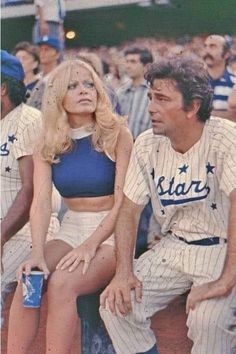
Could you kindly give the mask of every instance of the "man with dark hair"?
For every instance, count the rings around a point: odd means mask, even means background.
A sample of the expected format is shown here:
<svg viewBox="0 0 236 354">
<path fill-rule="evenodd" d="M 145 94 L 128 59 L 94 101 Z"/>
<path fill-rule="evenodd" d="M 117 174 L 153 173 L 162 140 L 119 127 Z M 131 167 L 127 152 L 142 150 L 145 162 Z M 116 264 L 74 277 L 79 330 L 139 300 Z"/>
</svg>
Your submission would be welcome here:
<svg viewBox="0 0 236 354">
<path fill-rule="evenodd" d="M 187 299 L 186 309 L 188 314 L 188 336 L 193 342 L 192 353 L 210 354 L 231 354 L 236 347 L 235 307 L 236 297 L 236 226 L 235 218 L 236 210 L 236 124 L 220 118 L 210 118 L 212 97 L 212 90 L 208 82 L 208 76 L 202 64 L 187 58 L 176 57 L 165 60 L 153 65 L 146 74 L 146 78 L 150 85 L 149 96 L 149 110 L 153 127 L 139 136 L 135 143 L 126 178 L 124 190 L 125 197 L 120 212 L 115 232 L 117 251 L 117 264 L 116 275 L 101 296 L 101 315 L 106 325 L 117 354 L 157 353 L 155 336 L 150 327 L 150 318 L 158 311 L 165 308 L 175 297 L 191 289 Z M 154 214 L 160 225 L 163 238 L 133 264 L 133 250 L 138 219 L 143 207 L 151 198 Z"/>
<path fill-rule="evenodd" d="M 7 294 L 12 290 L 13 283 L 16 281 L 16 271 L 19 265 L 30 255 L 32 246 L 30 229 L 28 221 L 29 217 L 29 210 L 31 205 L 33 194 L 33 161 L 32 157 L 33 151 L 38 141 L 41 128 L 41 115 L 39 111 L 24 104 L 26 89 L 23 82 L 24 78 L 24 73 L 22 65 L 17 58 L 1 49 L 1 120 L 0 124 L 1 132 L 1 148 L 0 152 L 1 166 L 1 241 L 2 263 L 1 286 L 1 311 Z M 59 226 L 56 212 L 51 219 L 50 229 L 49 233 L 51 237 Z M 60 207 L 60 198 L 58 204 L 58 210 Z M 55 195 L 55 204 L 57 198 Z M 3 322 L 3 318 L 1 318 L 1 323 Z"/>
<path fill-rule="evenodd" d="M 39 52 L 37 47 L 30 44 L 29 42 L 23 41 L 24 42 L 19 42 L 14 48 L 12 53 L 19 59 L 23 67 L 25 75 L 24 82 L 25 85 L 27 90 L 28 95 L 32 90 L 37 83 L 39 79 L 38 73 L 39 73 L 40 60 L 39 57 Z"/>
<path fill-rule="evenodd" d="M 236 78 L 234 74 L 229 70 L 227 66 L 230 55 L 230 49 L 231 45 L 228 39 L 222 36 L 218 35 L 211 35 L 206 38 L 205 44 L 205 51 L 203 57 L 203 59 L 205 62 L 209 76 L 210 76 L 209 81 L 211 85 L 214 90 L 213 105 L 213 110 L 212 115 L 236 121 L 236 110 L 228 103 L 236 100 Z"/>
<path fill-rule="evenodd" d="M 146 65 L 153 62 L 153 58 L 151 53 L 147 49 L 133 48 L 129 48 L 124 52 L 125 60 L 125 65 L 126 71 L 130 79 L 130 81 L 120 88 L 117 93 L 121 114 L 128 116 L 128 124 L 131 131 L 133 135 L 134 139 L 142 132 L 149 128 L 150 128 L 150 121 L 149 114 L 147 109 L 148 101 L 147 95 L 148 87 L 146 82 L 144 78 L 144 74 L 146 69 Z"/>
</svg>

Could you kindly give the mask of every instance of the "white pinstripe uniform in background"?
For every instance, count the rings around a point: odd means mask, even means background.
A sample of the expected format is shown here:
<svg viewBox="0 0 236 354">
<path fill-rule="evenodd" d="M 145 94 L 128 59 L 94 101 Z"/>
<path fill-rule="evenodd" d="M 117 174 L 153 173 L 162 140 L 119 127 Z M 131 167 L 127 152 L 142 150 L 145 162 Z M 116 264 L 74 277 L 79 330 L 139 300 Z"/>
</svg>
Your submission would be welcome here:
<svg viewBox="0 0 236 354">
<path fill-rule="evenodd" d="M 140 135 L 135 144 L 126 178 L 124 190 L 125 195 L 136 204 L 146 204 L 151 197 L 154 213 L 161 226 L 161 231 L 165 236 L 152 249 L 141 256 L 135 264 L 135 274 L 143 283 L 143 296 L 141 304 L 132 300 L 133 312 L 125 316 L 116 316 L 106 309 L 101 309 L 101 313 L 113 342 L 117 354 L 133 354 L 147 351 L 155 344 L 156 338 L 150 327 L 150 317 L 158 311 L 166 307 L 169 302 L 178 295 L 185 292 L 193 285 L 199 285 L 219 278 L 223 268 L 226 252 L 227 227 L 229 207 L 229 193 L 236 188 L 236 124 L 223 119 L 211 118 L 205 125 L 201 138 L 190 150 L 183 154 L 176 152 L 171 146 L 170 140 L 166 137 L 155 135 L 149 130 Z M 187 323 L 189 329 L 188 335 L 193 341 L 192 354 L 231 354 L 236 352 L 236 318 L 234 314 L 236 303 L 236 291 L 235 287 L 229 296 L 220 298 L 214 298 L 198 303 L 194 311 L 190 310 Z M 190 245 L 177 238 L 177 236 L 189 241 L 199 240 L 218 236 L 221 240 L 220 244 L 208 246 L 198 245 Z"/>
<path fill-rule="evenodd" d="M 8 210 L 13 203 L 17 194 L 21 188 L 21 182 L 17 160 L 23 156 L 32 155 L 35 144 L 38 140 L 38 138 L 41 128 L 41 115 L 39 111 L 22 103 L 13 110 L 1 120 L 1 197 L 1 220 L 4 218 Z M 3 248 L 3 256 L 2 260 L 3 268 L 3 272 L 1 276 L 1 294 L 2 292 L 1 306 L 2 308 L 6 296 L 12 288 L 12 284 L 16 279 L 16 270 L 23 261 L 28 258 L 31 252 L 31 236 L 29 222 L 24 227 L 15 234 L 10 240 L 6 242 Z M 52 198 L 53 210 L 47 237 L 48 240 L 54 238 L 55 231 L 59 230 L 59 223 L 57 216 L 60 208 L 61 200 L 58 192 L 54 190 Z"/>
</svg>

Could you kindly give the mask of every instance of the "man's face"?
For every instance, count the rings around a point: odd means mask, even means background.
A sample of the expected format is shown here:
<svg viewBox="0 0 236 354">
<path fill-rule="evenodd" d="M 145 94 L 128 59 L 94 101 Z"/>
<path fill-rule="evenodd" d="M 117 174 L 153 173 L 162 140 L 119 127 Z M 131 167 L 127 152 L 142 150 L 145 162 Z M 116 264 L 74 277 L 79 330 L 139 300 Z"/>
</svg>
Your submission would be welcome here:
<svg viewBox="0 0 236 354">
<path fill-rule="evenodd" d="M 186 124 L 186 113 L 183 109 L 183 102 L 182 95 L 176 87 L 176 82 L 169 79 L 155 79 L 152 86 L 149 90 L 148 95 L 150 100 L 148 108 L 151 118 L 152 125 L 154 134 L 162 135 L 166 136 L 170 138 L 175 135 L 176 131 L 181 131 L 181 127 Z"/>
<path fill-rule="evenodd" d="M 209 68 L 218 66 L 220 64 L 225 63 L 226 57 L 223 53 L 224 38 L 220 36 L 214 35 L 212 35 L 207 38 L 204 45 L 204 51 L 203 58 L 206 64 Z"/>
<path fill-rule="evenodd" d="M 56 62 L 59 58 L 59 54 L 56 49 L 50 46 L 45 44 L 41 44 L 40 46 L 39 44 L 39 49 L 40 63 L 43 65 L 52 64 L 50 63 Z"/>
<path fill-rule="evenodd" d="M 129 54 L 125 56 L 125 69 L 128 76 L 133 80 L 142 77 L 144 74 L 144 70 L 145 66 L 141 63 L 139 54 Z"/>
<path fill-rule="evenodd" d="M 32 73 L 35 68 L 37 68 L 38 64 L 38 63 L 30 53 L 24 50 L 19 50 L 15 55 L 20 61 L 23 67 L 25 74 Z"/>
</svg>

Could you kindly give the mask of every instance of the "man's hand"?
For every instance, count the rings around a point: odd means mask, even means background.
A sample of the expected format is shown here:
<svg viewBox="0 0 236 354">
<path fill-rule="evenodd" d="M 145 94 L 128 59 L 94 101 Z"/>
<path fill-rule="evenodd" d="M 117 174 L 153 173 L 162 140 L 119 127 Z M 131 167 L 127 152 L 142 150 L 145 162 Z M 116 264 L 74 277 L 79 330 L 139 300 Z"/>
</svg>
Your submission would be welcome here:
<svg viewBox="0 0 236 354">
<path fill-rule="evenodd" d="M 116 274 L 110 283 L 103 292 L 100 297 L 100 304 L 104 309 L 107 300 L 111 312 L 116 314 L 116 308 L 122 315 L 126 315 L 132 311 L 131 298 L 131 290 L 135 290 L 135 298 L 137 302 L 141 302 L 142 298 L 142 284 L 134 274 L 130 273 L 129 275 Z"/>
<path fill-rule="evenodd" d="M 230 293 L 231 289 L 225 285 L 224 285 L 222 281 L 217 280 L 215 281 L 209 282 L 195 287 L 193 286 L 187 298 L 186 305 L 186 313 L 188 314 L 190 310 L 194 310 L 196 303 L 205 300 L 217 297 L 220 297 L 228 295 Z"/>
</svg>

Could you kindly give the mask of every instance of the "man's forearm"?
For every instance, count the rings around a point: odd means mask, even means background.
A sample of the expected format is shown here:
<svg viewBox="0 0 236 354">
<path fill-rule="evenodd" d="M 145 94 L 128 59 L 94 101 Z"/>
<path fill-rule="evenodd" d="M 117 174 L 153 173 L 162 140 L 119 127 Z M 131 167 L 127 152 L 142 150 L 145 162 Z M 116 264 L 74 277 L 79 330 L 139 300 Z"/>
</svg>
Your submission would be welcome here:
<svg viewBox="0 0 236 354">
<path fill-rule="evenodd" d="M 129 273 L 133 268 L 133 263 L 134 249 L 136 241 L 137 232 L 139 220 L 142 208 L 142 207 L 132 207 L 129 201 L 125 198 L 124 202 L 120 211 L 115 231 L 116 246 L 117 262 L 117 266 L 116 273 Z M 133 206 L 135 205 L 132 203 Z"/>
<path fill-rule="evenodd" d="M 29 211 L 33 196 L 33 188 L 22 188 L 17 195 L 12 205 L 9 209 L 6 215 L 1 224 L 1 232 L 2 242 L 5 243 L 21 229 L 26 223 L 29 219 Z"/>
<path fill-rule="evenodd" d="M 235 191 L 231 193 L 230 199 L 231 205 L 229 216 L 228 227 L 228 234 L 227 251 L 225 263 L 222 274 L 219 280 L 223 282 L 226 286 L 226 287 L 230 289 L 235 285 L 236 285 L 236 189 Z"/>
</svg>

